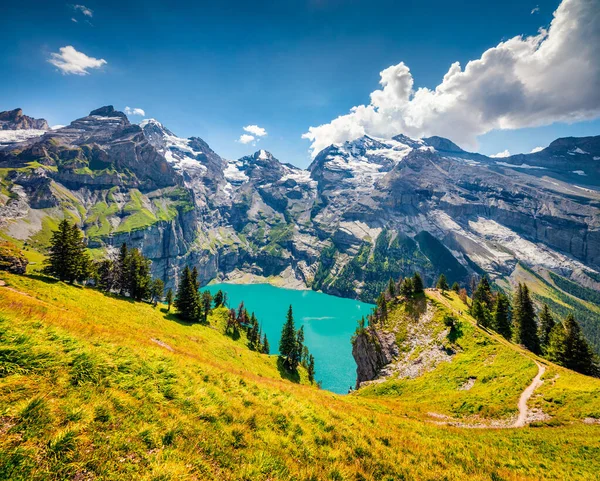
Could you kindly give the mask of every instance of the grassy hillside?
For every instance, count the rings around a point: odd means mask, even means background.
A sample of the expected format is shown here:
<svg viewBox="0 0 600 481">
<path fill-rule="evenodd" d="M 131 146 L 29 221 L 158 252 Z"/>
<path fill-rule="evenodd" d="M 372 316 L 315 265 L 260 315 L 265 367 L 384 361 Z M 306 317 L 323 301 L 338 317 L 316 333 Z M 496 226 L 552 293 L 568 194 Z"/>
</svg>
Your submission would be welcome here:
<svg viewBox="0 0 600 481">
<path fill-rule="evenodd" d="M 234 340 L 223 333 L 223 311 L 215 311 L 208 326 L 186 324 L 157 308 L 40 278 L 0 274 L 7 285 L 0 288 L 0 479 L 90 479 L 354 480 L 445 479 L 449 480 L 594 479 L 600 465 L 600 426 L 581 423 L 582 418 L 592 416 L 600 382 L 549 365 L 549 375 L 560 374 L 555 383 L 543 383 L 543 397 L 534 401 L 560 418 L 559 426 L 516 429 L 463 429 L 433 423 L 425 410 L 452 413 L 458 399 L 439 400 L 455 392 L 458 376 L 487 372 L 486 362 L 496 349 L 497 368 L 509 367 L 509 348 L 517 365 L 512 372 L 520 377 L 512 381 L 489 379 L 491 389 L 466 391 L 472 405 L 497 406 L 484 413 L 499 417 L 510 412 L 492 398 L 502 392 L 507 407 L 535 372 L 528 357 L 474 327 L 464 317 L 464 358 L 442 376 L 417 380 L 429 394 L 429 402 L 415 390 L 404 390 L 400 399 L 391 392 L 339 396 L 306 384 L 305 373 L 292 380 L 278 366 L 277 357 L 258 354 L 247 349 L 244 336 Z M 431 403 L 425 408 L 416 407 L 417 401 Z"/>
<path fill-rule="evenodd" d="M 446 333 L 447 329 L 443 321 L 446 315 L 455 317 L 458 321 L 455 331 L 444 339 L 445 347 L 454 352 L 451 361 L 439 363 L 435 369 L 413 379 L 392 376 L 383 382 L 376 383 L 359 390 L 358 394 L 364 397 L 390 400 L 403 411 L 418 415 L 447 417 L 465 424 L 506 425 L 516 416 L 519 397 L 538 371 L 536 362 L 546 367 L 542 386 L 536 390 L 529 405 L 542 411 L 536 424 L 557 426 L 587 419 L 600 419 L 600 380 L 578 374 L 551 363 L 511 343 L 495 332 L 478 327 L 475 321 L 466 311 L 466 307 L 455 293 L 429 290 L 426 297 L 435 307 L 435 314 L 431 321 L 434 333 Z M 409 324 L 416 321 L 408 314 L 406 304 L 400 304 L 391 311 L 387 323 L 387 330 L 394 329 L 402 347 L 402 333 L 406 332 Z"/>
</svg>

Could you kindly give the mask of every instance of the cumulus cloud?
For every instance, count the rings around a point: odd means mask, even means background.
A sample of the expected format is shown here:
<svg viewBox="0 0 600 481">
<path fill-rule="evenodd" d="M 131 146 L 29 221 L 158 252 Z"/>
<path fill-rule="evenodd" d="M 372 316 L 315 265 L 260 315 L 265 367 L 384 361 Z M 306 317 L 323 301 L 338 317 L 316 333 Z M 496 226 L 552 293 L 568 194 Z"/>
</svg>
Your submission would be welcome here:
<svg viewBox="0 0 600 481">
<path fill-rule="evenodd" d="M 467 148 L 476 148 L 478 136 L 495 129 L 513 129 L 546 125 L 557 121 L 572 122 L 594 118 L 600 115 L 600 40 L 600 10 L 596 0 L 564 0 L 554 13 L 554 17 L 548 29 L 540 29 L 537 35 L 511 38 L 484 52 L 480 59 L 469 61 L 463 70 L 458 62 L 453 63 L 436 89 L 415 88 L 411 72 L 403 61 L 380 72 L 381 89 L 372 91 L 370 104 L 353 107 L 348 114 L 336 118 L 329 123 L 310 128 L 302 137 L 311 141 L 311 149 L 313 156 L 328 145 L 354 139 L 366 134 L 388 138 L 400 133 L 413 137 L 437 135 L 447 137 Z"/>
<path fill-rule="evenodd" d="M 533 148 L 530 153 L 536 153 L 541 151 L 544 150 L 544 147 L 540 146 Z"/>
<path fill-rule="evenodd" d="M 107 60 L 90 57 L 83 53 L 78 51 L 73 46 L 66 46 L 59 49 L 59 53 L 52 53 L 48 61 L 50 63 L 59 69 L 64 74 L 86 75 L 89 74 L 88 70 L 99 68 L 108 63 Z"/>
<path fill-rule="evenodd" d="M 509 151 L 507 150 L 505 150 L 503 151 L 493 155 L 490 155 L 491 158 L 505 158 L 510 156 L 511 155 Z"/>
<path fill-rule="evenodd" d="M 243 130 L 250 133 L 257 137 L 267 136 L 267 131 L 263 128 L 256 125 L 249 125 L 244 127 L 243 126 Z"/>
<path fill-rule="evenodd" d="M 146 115 L 144 110 L 140 108 L 131 108 L 128 106 L 126 106 L 124 110 L 124 113 L 128 115 L 146 116 L 144 115 Z"/>
<path fill-rule="evenodd" d="M 252 135 L 246 134 L 242 134 L 238 140 L 239 143 L 246 144 L 253 142 L 255 139 L 256 138 Z"/>
<path fill-rule="evenodd" d="M 72 8 L 87 17 L 92 18 L 93 16 L 93 10 L 83 5 L 72 5 Z"/>
</svg>

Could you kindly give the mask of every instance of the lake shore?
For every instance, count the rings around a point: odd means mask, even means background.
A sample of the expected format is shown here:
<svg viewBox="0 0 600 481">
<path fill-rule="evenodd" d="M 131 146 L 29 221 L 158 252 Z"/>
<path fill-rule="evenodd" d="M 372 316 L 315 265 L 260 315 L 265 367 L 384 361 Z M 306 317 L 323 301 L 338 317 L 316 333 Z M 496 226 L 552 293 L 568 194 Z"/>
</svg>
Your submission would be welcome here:
<svg viewBox="0 0 600 481">
<path fill-rule="evenodd" d="M 268 284 L 277 287 L 298 290 L 311 290 L 301 279 L 296 278 L 291 268 L 287 268 L 279 276 L 270 276 L 266 277 L 261 275 L 245 272 L 237 269 L 223 276 L 213 279 L 208 285 L 208 286 L 221 283 L 228 284 Z"/>
</svg>

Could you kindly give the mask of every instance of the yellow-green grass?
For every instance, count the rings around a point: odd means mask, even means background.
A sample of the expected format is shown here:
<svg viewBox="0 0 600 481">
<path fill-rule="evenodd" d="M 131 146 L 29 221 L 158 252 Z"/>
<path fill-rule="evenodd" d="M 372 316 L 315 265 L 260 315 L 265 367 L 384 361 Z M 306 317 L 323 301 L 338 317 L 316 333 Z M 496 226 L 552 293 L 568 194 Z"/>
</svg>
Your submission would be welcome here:
<svg viewBox="0 0 600 481">
<path fill-rule="evenodd" d="M 456 417 L 475 416 L 487 419 L 504 418 L 516 414 L 518 402 L 521 393 L 530 382 L 537 372 L 537 367 L 531 358 L 522 354 L 488 333 L 484 332 L 468 321 L 466 315 L 461 316 L 457 314 L 467 308 L 463 305 L 455 310 L 447 309 L 438 299 L 430 298 L 436 307 L 436 313 L 432 320 L 436 334 L 445 329 L 443 318 L 445 314 L 454 315 L 459 321 L 457 325 L 457 338 L 452 342 L 448 342 L 447 347 L 455 352 L 450 362 L 442 362 L 433 370 L 413 379 L 396 379 L 392 377 L 387 381 L 369 386 L 359 391 L 362 396 L 388 396 L 397 397 L 404 410 L 416 410 L 423 413 L 432 412 Z M 388 323 L 403 327 L 407 323 L 414 322 L 401 305 L 390 312 Z M 468 390 L 460 389 L 471 378 L 475 378 L 475 384 Z M 461 302 L 455 295 L 447 294 L 449 299 Z"/>
<path fill-rule="evenodd" d="M 283 379 L 275 356 L 266 356 L 247 350 L 243 333 L 237 341 L 224 334 L 224 310 L 216 310 L 208 326 L 184 324 L 157 307 L 108 296 L 88 288 L 74 287 L 40 278 L 0 274 L 8 286 L 0 288 L 0 475 L 10 479 L 94 479 L 345 480 L 446 480 L 593 479 L 600 466 L 600 427 L 574 423 L 567 426 L 498 430 L 472 430 L 440 426 L 410 417 L 393 399 L 335 395 L 306 384 L 305 372 L 299 384 Z"/>
</svg>

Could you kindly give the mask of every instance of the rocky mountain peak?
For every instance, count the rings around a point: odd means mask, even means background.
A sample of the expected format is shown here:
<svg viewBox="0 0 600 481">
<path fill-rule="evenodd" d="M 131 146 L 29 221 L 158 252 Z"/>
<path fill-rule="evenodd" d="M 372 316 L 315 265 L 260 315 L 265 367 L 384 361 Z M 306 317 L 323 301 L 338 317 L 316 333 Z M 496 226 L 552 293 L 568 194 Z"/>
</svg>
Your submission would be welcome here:
<svg viewBox="0 0 600 481">
<path fill-rule="evenodd" d="M 49 125 L 45 119 L 36 119 L 23 114 L 22 108 L 18 108 L 8 111 L 0 112 L 0 130 L 27 130 L 31 129 L 42 130 L 49 130 Z"/>
<path fill-rule="evenodd" d="M 464 153 L 465 151 L 449 139 L 437 136 L 430 137 L 421 139 L 428 145 L 434 148 L 439 151 L 443 152 L 460 153 Z"/>
<path fill-rule="evenodd" d="M 115 110 L 112 105 L 107 105 L 109 106 L 104 106 L 94 110 L 90 112 L 89 116 L 110 117 L 119 117 L 124 119 L 128 122 L 128 118 L 123 112 Z"/>
</svg>

